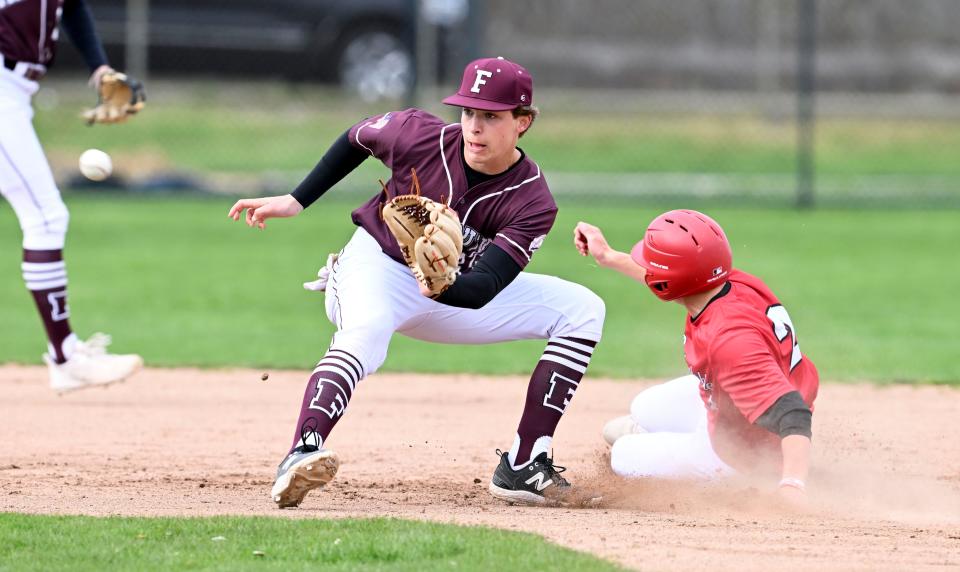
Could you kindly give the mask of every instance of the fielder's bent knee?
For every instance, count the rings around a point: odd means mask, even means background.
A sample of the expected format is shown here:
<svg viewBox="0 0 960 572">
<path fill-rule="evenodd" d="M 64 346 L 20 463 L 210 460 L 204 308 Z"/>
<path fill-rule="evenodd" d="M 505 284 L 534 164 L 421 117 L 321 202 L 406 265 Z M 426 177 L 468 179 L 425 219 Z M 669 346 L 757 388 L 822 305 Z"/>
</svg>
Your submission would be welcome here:
<svg viewBox="0 0 960 572">
<path fill-rule="evenodd" d="M 23 237 L 23 248 L 29 250 L 58 250 L 64 247 L 69 221 L 69 213 L 65 205 L 61 200 L 53 204 L 44 205 L 40 216 L 32 217 L 28 220 L 20 220 Z"/>
<path fill-rule="evenodd" d="M 577 337 L 597 341 L 601 339 L 605 315 L 605 303 L 600 297 L 587 288 L 580 285 L 570 284 L 575 287 L 571 289 L 571 298 L 570 302 L 563 311 L 565 322 L 551 335 Z"/>
<path fill-rule="evenodd" d="M 392 331 L 386 331 L 381 327 L 361 326 L 359 327 L 348 327 L 335 333 L 330 348 L 347 352 L 360 362 L 366 376 L 374 373 L 382 364 L 385 360 L 390 339 L 393 333 Z"/>
<path fill-rule="evenodd" d="M 592 315 L 594 323 L 598 324 L 601 329 L 605 319 L 606 310 L 605 303 L 602 298 L 588 289 L 584 299 L 584 304 L 587 310 Z"/>
</svg>

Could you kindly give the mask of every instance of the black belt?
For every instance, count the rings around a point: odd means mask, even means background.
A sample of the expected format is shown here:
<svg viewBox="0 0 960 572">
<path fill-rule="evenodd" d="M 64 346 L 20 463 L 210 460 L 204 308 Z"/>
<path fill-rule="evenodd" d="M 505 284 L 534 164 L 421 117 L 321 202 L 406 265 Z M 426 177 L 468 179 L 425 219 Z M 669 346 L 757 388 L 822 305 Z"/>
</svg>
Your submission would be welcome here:
<svg viewBox="0 0 960 572">
<path fill-rule="evenodd" d="M 39 81 L 45 74 L 45 72 L 32 67 L 27 67 L 22 74 L 26 79 L 33 81 Z M 19 62 L 8 58 L 3 57 L 3 66 L 12 72 L 14 71 Z"/>
</svg>

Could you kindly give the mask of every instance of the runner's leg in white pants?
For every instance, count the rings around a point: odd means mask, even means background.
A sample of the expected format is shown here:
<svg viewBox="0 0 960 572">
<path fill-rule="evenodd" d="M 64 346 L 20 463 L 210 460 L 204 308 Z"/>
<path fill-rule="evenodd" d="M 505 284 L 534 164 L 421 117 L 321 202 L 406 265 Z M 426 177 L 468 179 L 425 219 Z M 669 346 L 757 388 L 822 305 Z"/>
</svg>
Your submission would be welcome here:
<svg viewBox="0 0 960 572">
<path fill-rule="evenodd" d="M 631 403 L 631 416 L 639 432 L 623 436 L 616 440 L 611 450 L 611 466 L 616 474 L 626 477 L 649 477 L 710 479 L 734 474 L 734 470 L 721 460 L 713 450 L 708 433 L 706 409 L 699 395 L 699 380 L 692 374 L 648 388 L 637 395 Z"/>
</svg>

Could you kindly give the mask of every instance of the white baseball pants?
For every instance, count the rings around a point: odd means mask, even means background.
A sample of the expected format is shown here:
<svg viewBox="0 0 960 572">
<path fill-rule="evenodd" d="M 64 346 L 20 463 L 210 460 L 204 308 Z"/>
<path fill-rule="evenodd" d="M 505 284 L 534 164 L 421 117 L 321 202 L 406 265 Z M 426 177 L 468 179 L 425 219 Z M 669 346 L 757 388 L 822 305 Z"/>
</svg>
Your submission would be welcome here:
<svg viewBox="0 0 960 572">
<path fill-rule="evenodd" d="M 23 248 L 30 250 L 57 250 L 63 248 L 69 219 L 68 211 L 62 200 L 52 173 L 32 124 L 33 111 L 31 100 L 39 85 L 0 66 L 0 192 L 10 203 L 16 214 L 23 233 Z"/>
<path fill-rule="evenodd" d="M 626 477 L 646 477 L 712 479 L 735 474 L 735 470 L 722 461 L 713 450 L 708 432 L 707 412 L 699 393 L 699 380 L 692 374 L 648 388 L 638 394 L 631 403 L 630 414 L 636 426 L 647 432 L 626 435 L 617 439 L 611 450 L 611 467 L 616 474 Z"/>
<path fill-rule="evenodd" d="M 460 344 L 483 344 L 525 339 L 548 339 L 556 337 L 570 337 L 599 341 L 605 312 L 604 303 L 597 295 L 583 286 L 554 277 L 523 272 L 490 302 L 481 309 L 465 309 L 444 305 L 421 295 L 416 280 L 408 268 L 385 255 L 376 241 L 360 227 L 345 247 L 338 261 L 334 264 L 326 291 L 326 307 L 328 318 L 338 327 L 330 347 L 346 351 L 361 361 L 366 376 L 376 371 L 385 359 L 390 340 L 394 332 L 413 338 L 432 342 Z"/>
</svg>

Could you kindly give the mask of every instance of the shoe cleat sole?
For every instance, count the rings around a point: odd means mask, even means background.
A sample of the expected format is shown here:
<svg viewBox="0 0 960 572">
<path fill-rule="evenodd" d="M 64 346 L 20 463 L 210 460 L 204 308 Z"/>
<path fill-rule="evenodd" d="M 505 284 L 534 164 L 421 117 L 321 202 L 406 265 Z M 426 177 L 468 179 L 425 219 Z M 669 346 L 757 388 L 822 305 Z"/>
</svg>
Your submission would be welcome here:
<svg viewBox="0 0 960 572">
<path fill-rule="evenodd" d="M 324 486 L 334 478 L 339 468 L 339 460 L 335 452 L 327 450 L 320 450 L 294 464 L 282 475 L 276 481 L 271 492 L 271 497 L 280 509 L 298 507 L 308 492 Z"/>
<path fill-rule="evenodd" d="M 99 383 L 84 383 L 66 387 L 52 387 L 58 396 L 70 393 L 83 389 L 98 387 L 106 389 L 110 386 L 125 382 L 130 376 L 121 378 L 107 382 Z"/>
<path fill-rule="evenodd" d="M 511 505 L 557 507 L 577 507 L 586 508 L 599 506 L 604 498 L 599 494 L 585 494 L 572 491 L 564 494 L 560 497 L 552 498 L 538 495 L 531 492 L 506 489 L 498 486 L 491 482 L 488 489 L 491 495 Z"/>
<path fill-rule="evenodd" d="M 491 482 L 488 488 L 489 493 L 494 497 L 506 502 L 510 505 L 539 506 L 548 505 L 552 502 L 540 495 L 526 491 L 512 490 L 500 487 Z"/>
</svg>

